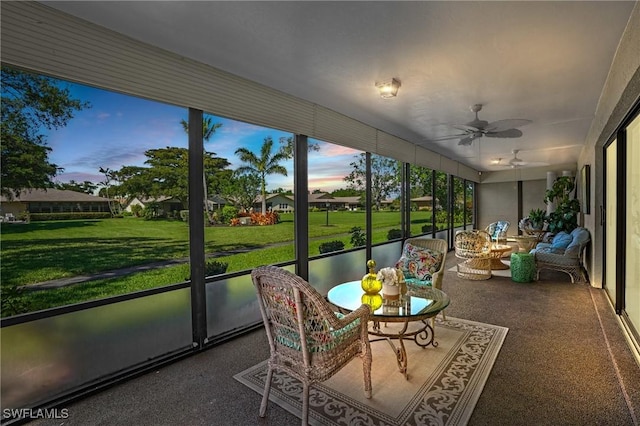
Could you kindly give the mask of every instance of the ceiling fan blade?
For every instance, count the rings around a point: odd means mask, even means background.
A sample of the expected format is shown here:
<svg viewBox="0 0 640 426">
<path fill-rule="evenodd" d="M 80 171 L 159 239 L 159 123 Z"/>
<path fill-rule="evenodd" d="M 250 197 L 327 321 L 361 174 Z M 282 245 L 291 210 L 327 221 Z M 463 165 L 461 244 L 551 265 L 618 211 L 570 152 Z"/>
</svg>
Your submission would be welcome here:
<svg viewBox="0 0 640 426">
<path fill-rule="evenodd" d="M 521 119 L 506 119 L 502 120 L 499 120 L 488 124 L 484 130 L 494 132 L 499 132 L 511 129 L 520 127 L 528 124 L 532 122 L 531 120 Z"/>
<path fill-rule="evenodd" d="M 468 133 L 462 133 L 464 134 L 453 135 L 438 137 L 431 139 L 432 138 L 427 138 L 427 140 L 434 142 L 447 140 L 464 138 L 464 137 L 468 136 Z"/>
<path fill-rule="evenodd" d="M 480 130 L 481 129 L 472 126 L 466 125 L 457 124 L 453 124 L 452 127 L 456 129 L 468 132 L 476 132 Z"/>
<path fill-rule="evenodd" d="M 472 144 L 472 143 L 475 138 L 473 135 L 471 135 L 463 139 L 461 139 L 458 143 L 458 145 L 464 146 L 468 146 Z"/>
<path fill-rule="evenodd" d="M 485 136 L 489 137 L 500 138 L 517 138 L 522 136 L 524 134 L 518 129 L 517 129 L 511 128 L 513 129 L 509 129 L 502 131 L 494 132 L 496 131 L 485 132 Z"/>
</svg>

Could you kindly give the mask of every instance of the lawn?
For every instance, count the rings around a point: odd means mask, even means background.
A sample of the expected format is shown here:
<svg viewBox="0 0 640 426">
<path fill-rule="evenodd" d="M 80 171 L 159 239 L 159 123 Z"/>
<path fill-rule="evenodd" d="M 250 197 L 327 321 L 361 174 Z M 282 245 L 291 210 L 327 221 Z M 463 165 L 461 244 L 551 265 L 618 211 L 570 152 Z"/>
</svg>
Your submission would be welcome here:
<svg viewBox="0 0 640 426">
<path fill-rule="evenodd" d="M 148 220 L 131 217 L 118 219 L 36 222 L 25 224 L 1 224 L 2 238 L 0 248 L 2 289 L 55 279 L 95 273 L 162 261 L 180 259 L 189 260 L 189 226 L 182 221 Z M 205 228 L 205 251 L 208 256 L 216 256 L 215 260 L 228 263 L 227 272 L 247 270 L 258 265 L 285 261 L 294 259 L 294 227 L 292 214 L 282 214 L 280 224 L 269 226 L 217 226 Z M 189 277 L 188 263 L 115 278 L 96 280 L 60 289 L 24 293 L 28 298 L 30 311 L 146 289 L 184 281 Z M 309 251 L 311 256 L 319 254 L 319 245 L 324 241 L 341 240 L 347 249 L 352 247 L 350 230 L 356 226 L 365 228 L 365 212 L 329 212 L 329 226 L 326 226 L 327 217 L 325 212 L 309 212 Z M 399 228 L 400 216 L 399 212 L 373 212 L 374 242 L 385 241 L 388 229 Z M 430 212 L 420 212 L 411 216 L 418 225 L 429 220 Z"/>
</svg>

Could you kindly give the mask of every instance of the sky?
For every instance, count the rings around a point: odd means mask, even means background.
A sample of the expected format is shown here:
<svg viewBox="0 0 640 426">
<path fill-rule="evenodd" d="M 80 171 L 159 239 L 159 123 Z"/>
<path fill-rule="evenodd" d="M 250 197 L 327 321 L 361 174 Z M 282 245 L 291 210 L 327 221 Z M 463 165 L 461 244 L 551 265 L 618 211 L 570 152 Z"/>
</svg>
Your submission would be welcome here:
<svg viewBox="0 0 640 426">
<path fill-rule="evenodd" d="M 99 172 L 100 167 L 117 170 L 124 166 L 144 166 L 145 150 L 169 147 L 188 147 L 187 136 L 182 127 L 181 120 L 188 118 L 188 109 L 72 83 L 60 82 L 60 86 L 68 88 L 73 98 L 90 103 L 91 107 L 77 112 L 64 128 L 51 130 L 43 129 L 47 144 L 52 150 L 49 155 L 49 160 L 65 170 L 53 180 L 60 182 L 74 181 L 79 182 L 90 181 L 97 184 L 105 179 Z M 289 133 L 213 116 L 213 122 L 222 124 L 209 141 L 205 141 L 205 150 L 227 159 L 233 170 L 242 164 L 234 153 L 237 148 L 245 147 L 259 155 L 260 148 L 265 138 L 270 136 L 274 141 L 274 148 L 278 148 L 280 138 L 293 136 Z M 329 192 L 339 188 L 346 188 L 347 184 L 343 179 L 351 170 L 350 164 L 359 152 L 352 149 L 319 141 L 309 140 L 319 145 L 320 151 L 309 152 L 309 189 Z M 289 171 L 288 176 L 270 175 L 267 179 L 268 190 L 280 188 L 293 190 L 293 161 L 281 163 Z"/>
</svg>

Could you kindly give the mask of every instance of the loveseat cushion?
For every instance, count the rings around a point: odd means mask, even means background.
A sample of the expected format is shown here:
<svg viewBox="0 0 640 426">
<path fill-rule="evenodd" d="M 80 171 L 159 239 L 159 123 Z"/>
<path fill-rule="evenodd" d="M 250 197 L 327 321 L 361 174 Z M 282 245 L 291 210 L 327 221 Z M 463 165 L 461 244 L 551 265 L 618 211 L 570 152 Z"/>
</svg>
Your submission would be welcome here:
<svg viewBox="0 0 640 426">
<path fill-rule="evenodd" d="M 550 252 L 553 253 L 560 254 L 564 253 L 567 248 L 571 243 L 573 239 L 572 235 L 568 234 L 562 230 L 554 237 L 550 247 Z"/>
<path fill-rule="evenodd" d="M 567 247 L 565 251 L 565 256 L 576 257 L 576 258 L 580 256 L 580 250 L 582 246 L 590 240 L 590 236 L 589 231 L 585 228 L 580 227 L 573 230 L 571 234 L 573 237 L 571 243 Z"/>
<path fill-rule="evenodd" d="M 407 242 L 404 247 L 401 258 L 396 262 L 395 267 L 400 269 L 407 278 L 415 278 L 431 282 L 433 274 L 439 270 L 443 259 L 443 253 L 432 249 L 415 246 Z"/>
</svg>

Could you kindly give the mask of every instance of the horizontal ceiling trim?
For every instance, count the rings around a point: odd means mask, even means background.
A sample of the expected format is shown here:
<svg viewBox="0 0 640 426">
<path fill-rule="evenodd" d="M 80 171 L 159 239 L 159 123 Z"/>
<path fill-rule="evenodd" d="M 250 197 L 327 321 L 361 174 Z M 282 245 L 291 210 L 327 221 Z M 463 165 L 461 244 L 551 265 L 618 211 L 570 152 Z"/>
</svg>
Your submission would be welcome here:
<svg viewBox="0 0 640 426">
<path fill-rule="evenodd" d="M 405 140 L 381 131 L 377 131 L 377 144 L 376 153 L 380 155 L 393 158 L 408 163 L 415 163 L 416 153 L 416 146 L 413 144 Z"/>
</svg>

